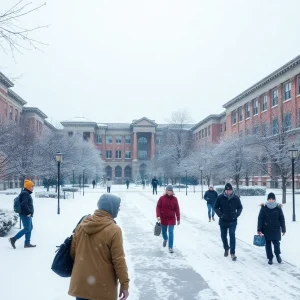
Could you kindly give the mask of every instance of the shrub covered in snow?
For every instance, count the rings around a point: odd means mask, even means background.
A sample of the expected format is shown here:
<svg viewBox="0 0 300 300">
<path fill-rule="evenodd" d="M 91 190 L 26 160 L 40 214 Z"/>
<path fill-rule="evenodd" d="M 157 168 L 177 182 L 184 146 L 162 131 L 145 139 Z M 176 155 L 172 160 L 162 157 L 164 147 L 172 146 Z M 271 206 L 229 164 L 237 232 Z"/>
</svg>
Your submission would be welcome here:
<svg viewBox="0 0 300 300">
<path fill-rule="evenodd" d="M 295 189 L 295 194 L 300 194 L 300 189 Z"/>
<path fill-rule="evenodd" d="M 262 186 L 239 186 L 239 195 L 242 196 L 261 196 L 266 195 L 266 187 Z M 214 188 L 217 192 L 219 194 L 223 192 L 224 190 L 224 186 L 215 186 Z M 234 190 L 236 190 L 236 188 L 237 187 L 233 186 Z"/>
<path fill-rule="evenodd" d="M 4 191 L 0 192 L 0 194 L 11 195 L 16 195 L 20 193 L 16 192 L 9 192 Z"/>
<path fill-rule="evenodd" d="M 78 192 L 79 190 L 80 189 L 76 188 L 70 187 L 72 188 L 63 188 L 62 191 L 65 192 Z"/>
<path fill-rule="evenodd" d="M 18 220 L 18 214 L 17 214 L 12 211 L 4 210 L 0 209 L 0 237 L 4 237 L 17 222 Z"/>
<path fill-rule="evenodd" d="M 36 198 L 57 198 L 58 196 L 58 194 L 54 192 L 48 192 L 44 191 L 42 192 L 36 192 L 35 195 Z M 72 197 L 72 195 L 70 193 L 66 192 L 62 193 L 60 193 L 60 198 L 63 199 L 68 199 Z"/>
</svg>

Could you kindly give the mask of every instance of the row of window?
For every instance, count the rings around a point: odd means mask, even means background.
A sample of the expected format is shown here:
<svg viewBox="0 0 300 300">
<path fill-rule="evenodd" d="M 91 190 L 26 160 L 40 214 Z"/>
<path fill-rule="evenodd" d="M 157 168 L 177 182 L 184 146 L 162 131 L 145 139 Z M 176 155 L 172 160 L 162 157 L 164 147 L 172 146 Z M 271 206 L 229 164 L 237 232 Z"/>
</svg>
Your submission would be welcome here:
<svg viewBox="0 0 300 300">
<path fill-rule="evenodd" d="M 122 144 L 124 137 L 125 143 L 126 144 L 131 144 L 131 136 L 125 136 L 125 137 L 117 135 L 116 137 L 115 135 L 115 143 L 118 144 Z M 106 135 L 105 138 L 106 144 L 112 144 L 113 142 L 113 136 L 109 135 Z M 102 144 L 102 135 L 96 135 L 96 143 L 98 144 Z"/>
<path fill-rule="evenodd" d="M 210 136 L 211 132 L 211 127 L 209 124 L 209 126 L 195 133 L 194 138 L 194 140 L 201 140 L 199 139 L 204 138 Z"/>
<path fill-rule="evenodd" d="M 115 159 L 122 159 L 122 151 L 120 150 L 116 150 L 115 155 Z M 112 150 L 106 150 L 106 159 L 110 159 L 114 158 L 112 156 Z M 125 159 L 131 159 L 131 151 L 125 151 Z"/>
<path fill-rule="evenodd" d="M 259 103 L 260 105 L 261 112 L 263 112 L 267 111 L 268 96 L 269 95 L 265 94 L 257 98 L 252 100 L 252 101 L 245 104 L 244 107 L 240 107 L 236 110 L 232 111 L 231 116 L 232 125 L 237 124 L 237 118 L 239 122 L 243 121 L 244 117 L 246 119 L 250 118 L 251 112 L 251 103 L 252 105 L 252 114 L 253 116 L 258 115 L 259 111 Z M 292 83 L 288 82 L 283 84 L 283 96 L 282 94 L 283 101 L 287 101 L 287 100 L 291 99 L 291 93 Z M 271 106 L 274 107 L 278 105 L 278 89 L 276 88 L 271 91 Z M 297 93 L 300 94 L 300 75 L 297 79 Z"/>
<path fill-rule="evenodd" d="M 19 111 L 18 110 L 13 108 L 13 106 L 8 106 L 8 103 L 5 103 L 4 110 L 5 117 L 10 119 L 11 120 L 15 119 L 15 122 L 18 122 L 20 118 L 19 113 Z M 13 113 L 14 112 L 16 113 Z"/>
</svg>

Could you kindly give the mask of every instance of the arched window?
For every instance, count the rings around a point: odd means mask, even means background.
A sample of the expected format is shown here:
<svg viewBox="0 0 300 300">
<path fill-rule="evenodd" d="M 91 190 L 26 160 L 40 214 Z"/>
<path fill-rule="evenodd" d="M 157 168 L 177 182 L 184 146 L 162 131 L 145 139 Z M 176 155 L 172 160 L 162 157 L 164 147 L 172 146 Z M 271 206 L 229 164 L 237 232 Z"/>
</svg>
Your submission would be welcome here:
<svg viewBox="0 0 300 300">
<path fill-rule="evenodd" d="M 106 178 L 110 178 L 111 180 L 112 176 L 112 168 L 109 166 L 108 166 L 105 168 Z"/>
<path fill-rule="evenodd" d="M 130 179 L 131 179 L 132 173 L 131 167 L 130 166 L 126 166 L 124 170 L 124 177 Z"/>
<path fill-rule="evenodd" d="M 142 180 L 143 178 L 144 180 L 147 173 L 147 165 L 145 164 L 141 164 L 139 168 L 139 172 L 141 176 Z"/>
<path fill-rule="evenodd" d="M 139 137 L 138 140 L 138 159 L 141 160 L 146 160 L 148 157 L 148 142 L 146 138 L 144 137 Z"/>
<path fill-rule="evenodd" d="M 115 177 L 119 177 L 118 178 L 122 177 L 122 168 L 120 166 L 116 166 L 115 169 Z"/>
</svg>

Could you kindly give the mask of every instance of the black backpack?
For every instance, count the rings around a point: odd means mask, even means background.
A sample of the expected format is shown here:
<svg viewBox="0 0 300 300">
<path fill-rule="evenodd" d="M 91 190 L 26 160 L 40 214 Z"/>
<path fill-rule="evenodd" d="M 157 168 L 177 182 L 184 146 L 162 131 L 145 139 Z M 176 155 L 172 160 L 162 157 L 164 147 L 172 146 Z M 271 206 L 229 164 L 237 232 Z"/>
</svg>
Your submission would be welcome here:
<svg viewBox="0 0 300 300">
<path fill-rule="evenodd" d="M 53 261 L 51 268 L 56 274 L 62 277 L 69 277 L 71 276 L 74 263 L 74 261 L 70 254 L 72 240 L 73 238 L 73 234 L 69 237 L 67 238 L 66 238 L 64 242 L 60 245 L 56 251 L 56 254 Z M 86 216 L 83 216 L 78 223 L 73 231 L 73 232 L 74 233 L 77 227 L 82 221 Z"/>
</svg>

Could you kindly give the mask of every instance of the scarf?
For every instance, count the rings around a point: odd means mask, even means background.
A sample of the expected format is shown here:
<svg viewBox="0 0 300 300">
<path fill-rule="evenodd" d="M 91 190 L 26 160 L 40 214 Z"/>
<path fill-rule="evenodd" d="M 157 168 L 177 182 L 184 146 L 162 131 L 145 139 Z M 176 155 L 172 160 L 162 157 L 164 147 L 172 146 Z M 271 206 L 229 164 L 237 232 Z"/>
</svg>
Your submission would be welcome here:
<svg viewBox="0 0 300 300">
<path fill-rule="evenodd" d="M 273 209 L 277 207 L 277 202 L 276 201 L 274 202 L 266 202 L 266 204 L 265 204 L 269 209 Z"/>
<path fill-rule="evenodd" d="M 231 200 L 234 196 L 234 192 L 232 192 L 232 194 L 228 196 L 225 192 L 224 190 L 224 196 L 227 198 L 229 199 L 227 200 Z"/>
</svg>

